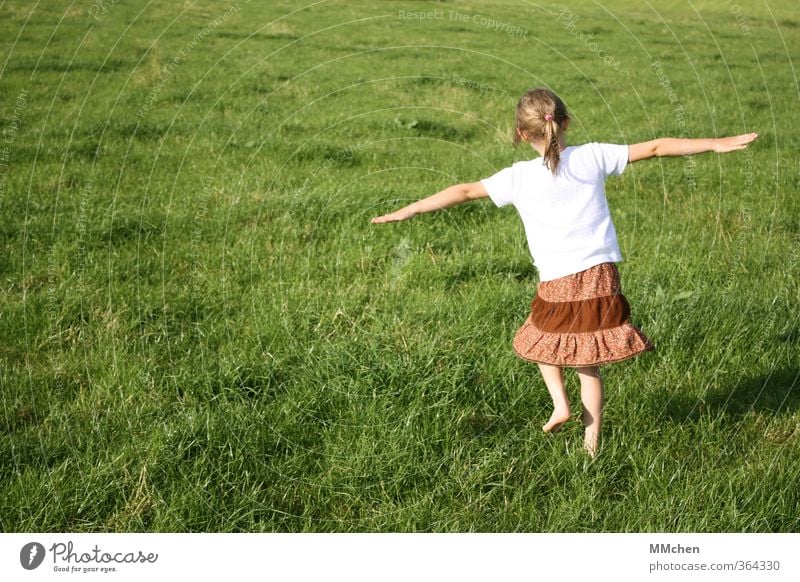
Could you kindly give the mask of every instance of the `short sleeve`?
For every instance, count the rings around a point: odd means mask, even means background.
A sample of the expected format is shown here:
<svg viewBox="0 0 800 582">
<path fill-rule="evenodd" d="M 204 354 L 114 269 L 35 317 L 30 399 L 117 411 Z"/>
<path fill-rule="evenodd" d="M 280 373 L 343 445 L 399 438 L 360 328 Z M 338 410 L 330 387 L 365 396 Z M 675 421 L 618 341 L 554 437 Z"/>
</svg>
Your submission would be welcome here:
<svg viewBox="0 0 800 582">
<path fill-rule="evenodd" d="M 513 177 L 514 171 L 513 167 L 508 167 L 496 173 L 490 177 L 480 180 L 489 196 L 496 206 L 501 207 L 513 203 L 515 198 L 514 191 L 514 181 Z"/>
<path fill-rule="evenodd" d="M 592 143 L 595 158 L 604 176 L 619 175 L 623 172 L 628 163 L 629 151 L 628 145 L 622 145 L 599 143 Z"/>
</svg>

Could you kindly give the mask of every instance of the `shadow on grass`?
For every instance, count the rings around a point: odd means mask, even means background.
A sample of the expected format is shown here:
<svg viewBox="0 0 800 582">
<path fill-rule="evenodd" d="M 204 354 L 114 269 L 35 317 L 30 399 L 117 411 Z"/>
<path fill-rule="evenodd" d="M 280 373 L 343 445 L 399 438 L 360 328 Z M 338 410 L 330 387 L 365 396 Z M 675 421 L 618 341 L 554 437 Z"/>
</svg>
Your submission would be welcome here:
<svg viewBox="0 0 800 582">
<path fill-rule="evenodd" d="M 769 374 L 750 377 L 743 377 L 734 383 L 711 389 L 703 397 L 681 392 L 656 396 L 653 403 L 660 413 L 673 422 L 693 422 L 706 415 L 738 419 L 753 411 L 780 414 L 794 414 L 800 407 L 800 370 L 789 367 L 772 370 Z"/>
</svg>

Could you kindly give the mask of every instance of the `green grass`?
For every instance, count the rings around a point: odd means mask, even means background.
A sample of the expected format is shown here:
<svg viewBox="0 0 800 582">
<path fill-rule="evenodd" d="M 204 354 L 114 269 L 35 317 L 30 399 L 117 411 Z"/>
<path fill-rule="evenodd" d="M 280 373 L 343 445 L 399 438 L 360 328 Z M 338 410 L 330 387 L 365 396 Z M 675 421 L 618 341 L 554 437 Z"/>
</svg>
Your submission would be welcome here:
<svg viewBox="0 0 800 582">
<path fill-rule="evenodd" d="M 304 8 L 289 2 L 100 3 L 107 11 L 57 0 L 44 3 L 6 2 L 0 8 L 0 144 L 0 222 L 2 301 L 0 324 L 0 530 L 5 531 L 798 531 L 800 527 L 800 230 L 797 62 L 800 16 L 792 2 L 741 3 L 739 16 L 723 2 L 672 2 L 668 8 L 618 0 L 571 3 L 575 29 L 565 29 L 561 4 L 479 0 L 468 2 L 321 2 Z M 484 178 L 534 152 L 510 147 L 514 100 L 527 88 L 544 83 L 563 95 L 574 116 L 569 141 L 637 142 L 665 135 L 707 136 L 759 131 L 761 138 L 747 152 L 638 163 L 606 186 L 625 260 L 619 267 L 635 323 L 655 342 L 658 351 L 605 369 L 607 400 L 602 454 L 592 463 L 582 452 L 579 422 L 548 439 L 539 432 L 551 405 L 537 368 L 514 357 L 509 342 L 527 312 L 537 281 L 517 215 L 484 202 L 377 228 L 368 219 L 455 183 Z M 483 17 L 524 29 L 514 37 L 479 23 Z M 410 20 L 402 12 L 443 10 L 439 19 Z M 578 404 L 577 378 L 568 376 L 571 399 Z"/>
</svg>

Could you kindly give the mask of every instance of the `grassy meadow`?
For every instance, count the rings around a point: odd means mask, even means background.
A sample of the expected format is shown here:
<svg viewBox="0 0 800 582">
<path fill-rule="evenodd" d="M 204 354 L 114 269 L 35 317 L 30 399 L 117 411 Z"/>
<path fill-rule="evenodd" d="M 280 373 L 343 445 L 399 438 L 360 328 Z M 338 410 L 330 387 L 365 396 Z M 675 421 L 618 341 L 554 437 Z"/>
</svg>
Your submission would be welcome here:
<svg viewBox="0 0 800 582">
<path fill-rule="evenodd" d="M 800 126 L 800 9 L 789 1 L 641 3 L 623 0 L 530 3 L 517 0 L 261 2 L 5 0 L 0 5 L 0 531 L 497 532 L 787 532 L 800 530 L 800 168 L 797 155 Z M 656 352 L 604 368 L 606 400 L 602 448 L 594 462 L 583 453 L 577 375 L 567 373 L 576 420 L 554 436 L 540 433 L 551 403 L 538 369 L 513 355 L 510 339 L 527 314 L 538 280 L 516 212 L 483 201 L 389 225 L 371 226 L 369 219 L 459 182 L 474 182 L 536 152 L 511 146 L 515 101 L 526 89 L 542 84 L 555 89 L 572 111 L 569 142 L 633 143 L 663 136 L 706 137 L 758 131 L 761 137 L 747 151 L 641 162 L 607 183 L 607 193 L 625 261 L 618 265 L 634 321 L 656 344 Z"/>
</svg>

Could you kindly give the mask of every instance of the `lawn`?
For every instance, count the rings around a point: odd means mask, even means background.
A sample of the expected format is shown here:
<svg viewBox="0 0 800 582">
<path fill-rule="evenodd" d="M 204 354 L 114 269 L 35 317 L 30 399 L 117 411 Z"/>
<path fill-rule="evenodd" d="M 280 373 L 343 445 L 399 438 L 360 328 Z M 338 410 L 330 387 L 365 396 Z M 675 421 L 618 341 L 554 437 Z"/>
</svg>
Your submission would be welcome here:
<svg viewBox="0 0 800 582">
<path fill-rule="evenodd" d="M 0 531 L 497 532 L 689 531 L 790 532 L 800 530 L 800 175 L 798 163 L 800 16 L 796 3 L 587 1 L 531 3 L 518 0 L 265 2 L 11 1 L 0 4 L 0 396 Z M 657 351 L 604 368 L 607 400 L 601 454 L 593 461 L 583 454 L 579 417 L 556 435 L 541 434 L 551 403 L 538 369 L 514 356 L 510 339 L 527 314 L 538 280 L 516 212 L 482 201 L 388 225 L 372 226 L 369 219 L 458 182 L 474 182 L 536 152 L 511 146 L 515 102 L 527 88 L 552 87 L 571 109 L 570 142 L 636 143 L 662 136 L 705 137 L 759 131 L 759 140 L 747 151 L 641 162 L 607 183 L 607 194 L 625 260 L 618 265 L 634 321 L 655 344 Z M 568 375 L 572 403 L 579 404 L 576 374 Z"/>
</svg>

